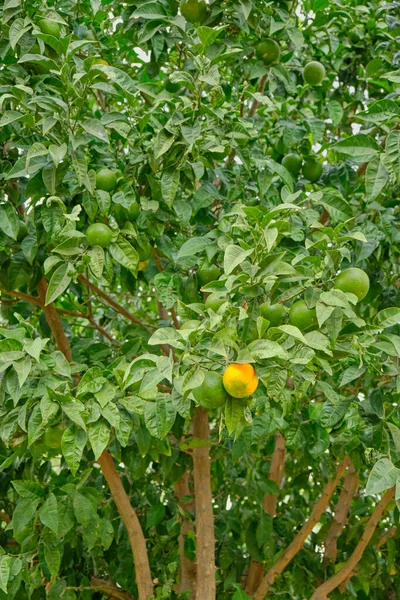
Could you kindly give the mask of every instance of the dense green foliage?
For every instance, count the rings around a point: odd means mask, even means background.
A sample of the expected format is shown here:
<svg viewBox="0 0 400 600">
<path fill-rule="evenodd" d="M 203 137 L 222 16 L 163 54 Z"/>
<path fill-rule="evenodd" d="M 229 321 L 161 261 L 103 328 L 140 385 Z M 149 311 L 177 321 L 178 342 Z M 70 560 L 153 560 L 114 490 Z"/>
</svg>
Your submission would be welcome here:
<svg viewBox="0 0 400 600">
<path fill-rule="evenodd" d="M 338 541 L 337 564 L 344 563 L 356 545 L 381 492 L 400 482 L 400 368 L 400 262 L 399 2 L 326 0 L 267 2 L 263 0 L 211 0 L 191 24 L 181 16 L 177 0 L 59 0 L 46 5 L 34 0 L 2 0 L 0 54 L 0 289 L 0 518 L 0 600 L 102 600 L 108 596 L 91 588 L 92 575 L 116 582 L 137 599 L 136 577 L 127 535 L 97 461 L 106 447 L 115 459 L 124 484 L 144 530 L 155 587 L 155 599 L 187 599 L 190 593 L 177 594 L 180 525 L 184 514 L 173 487 L 192 463 L 191 419 L 207 369 L 222 375 L 229 362 L 253 363 L 260 383 L 251 399 L 222 398 L 210 412 L 218 600 L 246 600 L 241 580 L 252 558 L 271 566 L 305 520 L 339 461 L 349 454 L 360 477 L 360 492 L 352 501 L 348 524 Z M 376 538 L 398 522 L 398 508 L 393 500 L 350 582 L 330 598 L 381 600 L 400 597 L 400 581 L 395 558 L 400 546 L 397 534 L 378 550 Z M 305 598 L 338 567 L 323 562 L 323 548 L 339 492 L 295 559 L 275 582 L 268 597 L 286 600 Z M 264 495 L 278 492 L 268 475 L 276 431 L 284 435 L 288 447 L 276 518 L 260 510 Z M 38 288 L 44 277 L 49 281 L 45 305 L 56 307 L 73 353 L 70 364 L 54 339 Z M 338 271 L 354 266 L 366 272 L 371 285 L 366 296 L 334 287 Z M 305 326 L 295 327 L 288 311 L 301 300 L 315 317 Z M 305 83 L 302 69 L 311 61 L 319 61 L 327 72 L 318 85 Z M 270 38 L 280 47 L 270 62 L 255 48 Z M 266 302 L 286 307 L 273 327 L 268 320 Z M 190 531 L 185 541 L 186 557 L 195 560 L 195 535 Z M 280 164 L 288 153 L 300 156 L 293 163 Z"/>
</svg>

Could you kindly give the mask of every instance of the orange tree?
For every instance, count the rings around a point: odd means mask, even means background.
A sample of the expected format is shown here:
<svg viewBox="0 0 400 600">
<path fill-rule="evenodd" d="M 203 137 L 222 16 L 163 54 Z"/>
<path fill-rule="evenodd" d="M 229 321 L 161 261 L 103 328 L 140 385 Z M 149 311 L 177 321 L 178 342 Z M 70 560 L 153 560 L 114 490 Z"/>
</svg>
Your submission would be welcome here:
<svg viewBox="0 0 400 600">
<path fill-rule="evenodd" d="M 0 600 L 104 600 L 156 600 L 368 599 L 400 599 L 398 514 L 400 453 L 399 208 L 400 161 L 398 39 L 400 25 L 396 3 L 323 0 L 268 2 L 261 0 L 159 0 L 119 2 L 112 0 L 3 0 L 1 5 L 0 134 Z"/>
</svg>

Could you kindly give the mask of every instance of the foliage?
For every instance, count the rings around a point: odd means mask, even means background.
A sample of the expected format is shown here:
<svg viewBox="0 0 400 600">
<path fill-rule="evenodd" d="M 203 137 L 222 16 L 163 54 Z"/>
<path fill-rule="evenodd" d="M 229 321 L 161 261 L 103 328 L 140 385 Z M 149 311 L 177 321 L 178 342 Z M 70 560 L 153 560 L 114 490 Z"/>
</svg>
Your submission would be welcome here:
<svg viewBox="0 0 400 600">
<path fill-rule="evenodd" d="M 338 564 L 345 562 L 356 545 L 379 494 L 400 482 L 400 387 L 399 196 L 400 174 L 398 3 L 315 0 L 270 3 L 263 0 L 210 1 L 202 24 L 190 24 L 181 16 L 176 0 L 136 1 L 72 0 L 48 2 L 4 0 L 0 9 L 2 33 L 0 45 L 0 251 L 1 324 L 0 333 L 0 518 L 0 600 L 106 598 L 91 577 L 113 580 L 135 598 L 139 595 L 128 537 L 97 461 L 105 449 L 110 450 L 145 533 L 157 600 L 189 597 L 177 588 L 181 520 L 193 520 L 192 511 L 180 503 L 174 489 L 185 472 L 192 470 L 192 451 L 205 443 L 191 434 L 195 395 L 210 370 L 221 374 L 231 362 L 254 364 L 260 385 L 245 401 L 232 398 L 210 413 L 218 600 L 246 598 L 241 581 L 251 559 L 272 565 L 306 519 L 338 462 L 349 454 L 360 478 L 362 492 L 351 502 L 350 523 L 338 540 Z M 331 597 L 379 600 L 400 592 L 400 581 L 394 558 L 400 544 L 396 535 L 378 550 L 375 538 L 398 522 L 398 508 L 392 503 L 345 591 L 334 590 Z M 271 598 L 309 598 L 319 583 L 335 572 L 335 565 L 322 563 L 321 550 L 333 516 L 328 510 L 303 547 L 272 589 Z M 286 319 L 275 328 L 259 311 L 263 303 L 281 304 L 288 310 L 301 299 L 316 312 L 317 325 L 301 331 Z M 268 476 L 277 431 L 285 436 L 287 447 L 283 488 L 275 519 L 261 510 L 263 497 L 278 492 Z M 355 266 L 367 272 L 371 286 L 365 298 L 333 288 L 338 271 Z M 280 164 L 290 152 L 323 165 L 322 177 L 308 178 Z M 73 352 L 71 364 L 53 334 L 48 311 L 55 306 Z M 255 47 L 268 37 L 280 45 L 280 62 L 269 65 L 257 58 Z M 304 83 L 303 66 L 316 59 L 327 71 L 320 86 Z M 113 230 L 103 247 L 88 244 L 85 231 L 96 222 Z M 213 265 L 219 267 L 201 289 L 196 273 Z M 195 558 L 195 538 L 191 529 L 185 537 L 185 556 Z M 111 182 L 101 183 L 96 175 L 104 168 L 111 170 Z M 38 287 L 44 277 L 49 281 L 45 298 Z"/>
</svg>

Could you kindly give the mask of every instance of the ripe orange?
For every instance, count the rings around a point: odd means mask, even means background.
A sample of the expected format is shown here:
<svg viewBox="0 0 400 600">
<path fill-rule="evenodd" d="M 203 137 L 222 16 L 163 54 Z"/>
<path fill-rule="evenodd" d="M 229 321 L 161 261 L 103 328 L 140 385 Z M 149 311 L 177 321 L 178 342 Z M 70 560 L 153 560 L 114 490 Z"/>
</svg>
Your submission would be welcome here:
<svg viewBox="0 0 400 600">
<path fill-rule="evenodd" d="M 234 398 L 245 398 L 254 393 L 258 386 L 258 379 L 254 367 L 250 364 L 239 364 L 235 363 L 228 366 L 225 371 L 223 377 L 223 384 L 227 392 Z"/>
</svg>

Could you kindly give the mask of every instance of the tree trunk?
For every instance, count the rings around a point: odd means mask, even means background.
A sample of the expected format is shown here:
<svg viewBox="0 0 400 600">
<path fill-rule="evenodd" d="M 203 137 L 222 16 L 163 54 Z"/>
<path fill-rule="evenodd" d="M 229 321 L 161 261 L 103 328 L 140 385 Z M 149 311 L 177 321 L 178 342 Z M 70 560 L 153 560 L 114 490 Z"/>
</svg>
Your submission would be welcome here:
<svg viewBox="0 0 400 600">
<path fill-rule="evenodd" d="M 343 487 L 335 508 L 335 515 L 329 530 L 325 544 L 325 560 L 335 562 L 337 553 L 337 540 L 344 528 L 348 520 L 348 515 L 352 499 L 358 488 L 358 473 L 356 472 L 352 463 L 350 463 L 348 472 L 344 480 Z"/>
<path fill-rule="evenodd" d="M 193 459 L 194 467 L 193 471 L 194 481 L 196 524 L 196 569 L 197 573 L 196 590 L 196 600 L 215 600 L 216 596 L 214 519 L 212 502 L 209 446 L 193 449 Z M 193 419 L 193 436 L 203 440 L 209 440 L 209 434 L 208 411 L 198 406 Z"/>
<path fill-rule="evenodd" d="M 185 548 L 184 550 L 185 539 L 188 533 L 194 529 L 192 521 L 184 517 L 183 516 L 179 538 L 180 559 L 179 572 L 179 582 L 177 588 L 177 592 L 180 593 L 190 591 L 195 592 L 196 574 L 196 567 L 195 563 L 185 556 Z M 175 485 L 175 493 L 179 500 L 182 510 L 189 512 L 193 512 L 193 501 L 181 502 L 182 498 L 186 497 L 191 495 L 189 487 L 189 473 L 187 470 Z M 193 593 L 189 596 L 189 600 L 193 599 Z"/>
<path fill-rule="evenodd" d="M 373 512 L 355 549 L 349 559 L 345 564 L 335 575 L 325 582 L 315 590 L 310 600 L 326 600 L 329 594 L 343 582 L 350 578 L 362 556 L 387 506 L 394 496 L 395 492 L 395 486 L 387 491 Z"/>
<path fill-rule="evenodd" d="M 264 577 L 260 585 L 253 596 L 253 600 L 264 600 L 265 597 L 270 587 L 274 582 L 276 576 L 281 574 L 295 556 L 302 548 L 305 541 L 312 531 L 314 527 L 319 521 L 329 502 L 343 474 L 349 463 L 348 457 L 338 465 L 335 478 L 330 480 L 326 485 L 321 496 L 315 506 L 310 516 L 291 543 L 277 561 L 270 569 Z"/>
<path fill-rule="evenodd" d="M 104 476 L 109 486 L 111 494 L 127 530 L 135 565 L 136 578 L 140 600 L 147 600 L 153 593 L 153 586 L 147 552 L 146 543 L 140 523 L 127 495 L 121 481 L 110 454 L 106 449 L 98 460 Z M 65 333 L 57 311 L 52 303 L 45 305 L 45 300 L 48 284 L 44 277 L 38 285 L 38 293 L 46 318 L 55 340 L 57 347 L 64 355 L 68 362 L 72 362 L 72 354 L 68 339 Z"/>
<path fill-rule="evenodd" d="M 283 436 L 278 432 L 275 437 L 275 446 L 272 458 L 268 478 L 280 487 L 284 468 L 284 462 L 286 449 L 285 446 L 286 442 Z M 263 576 L 265 564 L 252 559 L 251 561 L 245 589 L 246 593 L 250 595 L 254 593 L 261 583 Z M 276 515 L 276 510 L 278 498 L 278 494 L 268 495 L 267 493 L 264 497 L 262 506 L 265 513 L 273 517 Z"/>
</svg>

